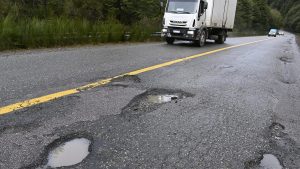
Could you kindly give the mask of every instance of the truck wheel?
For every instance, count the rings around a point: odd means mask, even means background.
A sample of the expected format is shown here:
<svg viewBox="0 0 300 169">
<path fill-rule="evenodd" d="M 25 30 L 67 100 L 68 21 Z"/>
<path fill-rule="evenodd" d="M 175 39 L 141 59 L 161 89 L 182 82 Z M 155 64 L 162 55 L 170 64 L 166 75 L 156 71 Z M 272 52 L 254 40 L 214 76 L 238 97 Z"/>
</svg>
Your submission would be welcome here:
<svg viewBox="0 0 300 169">
<path fill-rule="evenodd" d="M 225 35 L 219 35 L 217 40 L 214 41 L 219 44 L 224 44 L 224 43 L 226 39 Z"/>
<path fill-rule="evenodd" d="M 199 41 L 199 46 L 202 47 L 205 45 L 206 41 L 206 33 L 204 29 L 202 32 L 201 30 Z"/>
<path fill-rule="evenodd" d="M 166 38 L 166 42 L 169 44 L 173 44 L 175 40 L 174 38 Z"/>
</svg>

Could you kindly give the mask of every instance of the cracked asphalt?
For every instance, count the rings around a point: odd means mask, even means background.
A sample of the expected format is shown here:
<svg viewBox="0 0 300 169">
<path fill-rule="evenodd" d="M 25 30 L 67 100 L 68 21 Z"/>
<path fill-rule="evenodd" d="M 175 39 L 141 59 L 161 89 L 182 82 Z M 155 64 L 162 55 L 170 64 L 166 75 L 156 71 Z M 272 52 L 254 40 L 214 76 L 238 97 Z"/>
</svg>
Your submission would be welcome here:
<svg viewBox="0 0 300 169">
<path fill-rule="evenodd" d="M 176 168 L 189 169 L 260 169 L 259 163 L 264 154 L 274 154 L 284 168 L 298 169 L 300 165 L 300 54 L 294 34 L 285 33 L 285 36 L 281 36 L 265 41 L 223 51 L 137 75 L 119 78 L 104 86 L 10 113 L 0 117 L 0 169 L 38 169 L 46 164 L 48 153 L 56 143 L 73 138 L 87 138 L 91 140 L 90 154 L 80 164 L 63 168 L 82 169 L 130 169 L 134 168 L 147 169 L 172 169 Z M 229 38 L 224 45 L 208 43 L 206 47 L 200 48 L 185 42 L 178 42 L 170 47 L 164 43 L 124 44 L 71 48 L 49 49 L 0 53 L 0 107 L 21 101 L 69 89 L 138 69 L 217 49 L 265 39 L 266 35 L 256 37 L 247 37 Z M 165 103 L 151 102 L 148 96 L 173 95 L 179 96 Z"/>
</svg>

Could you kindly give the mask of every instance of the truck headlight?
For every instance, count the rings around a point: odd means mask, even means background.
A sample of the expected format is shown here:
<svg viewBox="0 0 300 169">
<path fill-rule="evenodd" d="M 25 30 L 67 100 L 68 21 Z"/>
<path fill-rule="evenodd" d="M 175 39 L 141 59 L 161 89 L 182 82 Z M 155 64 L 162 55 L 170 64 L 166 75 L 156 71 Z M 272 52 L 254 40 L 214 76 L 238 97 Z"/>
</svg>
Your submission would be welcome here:
<svg viewBox="0 0 300 169">
<path fill-rule="evenodd" d="M 187 31 L 187 34 L 190 35 L 194 35 L 194 31 Z"/>
<path fill-rule="evenodd" d="M 163 34 L 164 33 L 167 33 L 167 29 L 162 29 Z"/>
</svg>

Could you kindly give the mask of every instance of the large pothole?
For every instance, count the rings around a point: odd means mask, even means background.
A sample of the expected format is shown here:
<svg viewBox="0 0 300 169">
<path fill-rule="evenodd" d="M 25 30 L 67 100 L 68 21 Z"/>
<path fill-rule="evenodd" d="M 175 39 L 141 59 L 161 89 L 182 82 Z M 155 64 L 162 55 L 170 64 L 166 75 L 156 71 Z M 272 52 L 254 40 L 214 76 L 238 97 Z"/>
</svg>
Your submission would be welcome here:
<svg viewBox="0 0 300 169">
<path fill-rule="evenodd" d="M 47 166 L 54 168 L 75 165 L 81 162 L 88 156 L 89 152 L 89 147 L 91 143 L 91 141 L 87 139 L 83 138 L 77 138 L 79 139 L 74 139 L 63 144 L 53 150 L 49 153 Z"/>
<path fill-rule="evenodd" d="M 263 158 L 260 163 L 260 167 L 263 169 L 281 169 L 283 168 L 280 163 L 280 162 L 277 157 L 271 154 L 265 154 L 264 153 Z"/>
<path fill-rule="evenodd" d="M 48 156 L 45 156 L 46 160 L 45 158 L 44 166 L 40 167 L 43 169 L 50 168 L 55 168 L 72 166 L 80 163 L 88 156 L 91 151 L 91 145 L 92 141 L 89 139 L 82 137 L 78 137 L 76 138 L 69 138 L 65 140 L 64 138 L 61 138 L 55 141 L 50 145 L 49 146 Z"/>
<path fill-rule="evenodd" d="M 245 169 L 283 169 L 283 167 L 280 162 L 278 158 L 275 155 L 271 154 L 266 154 L 268 153 L 261 155 L 260 157 L 254 160 L 246 162 L 245 165 Z"/>
<path fill-rule="evenodd" d="M 277 122 L 274 122 L 269 126 L 267 136 L 269 140 L 269 144 L 267 149 L 263 150 L 257 158 L 253 160 L 249 161 L 245 163 L 245 169 L 272 169 L 293 168 L 299 168 L 299 157 L 300 152 L 295 141 L 290 138 L 288 134 L 284 132 L 285 130 L 285 126 Z"/>
<path fill-rule="evenodd" d="M 161 105 L 174 101 L 174 103 L 177 103 L 177 101 L 188 97 L 192 97 L 195 95 L 180 90 L 160 89 L 151 89 L 133 98 L 129 104 L 122 109 L 122 113 L 121 114 L 122 116 L 131 117 L 139 117 L 139 116 L 153 111 L 160 107 Z"/>
</svg>

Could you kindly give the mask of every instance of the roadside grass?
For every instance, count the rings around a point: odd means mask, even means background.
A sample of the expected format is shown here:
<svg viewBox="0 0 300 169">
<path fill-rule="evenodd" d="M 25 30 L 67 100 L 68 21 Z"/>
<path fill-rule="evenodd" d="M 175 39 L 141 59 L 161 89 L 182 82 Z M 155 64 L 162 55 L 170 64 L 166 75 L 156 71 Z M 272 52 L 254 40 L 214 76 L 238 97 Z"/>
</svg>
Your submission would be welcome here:
<svg viewBox="0 0 300 169">
<path fill-rule="evenodd" d="M 152 32 L 159 31 L 158 21 L 154 19 L 144 19 L 132 26 L 126 26 L 115 20 L 92 22 L 84 19 L 78 20 L 61 17 L 48 19 L 39 19 L 35 18 L 18 20 L 9 15 L 0 21 L 0 50 L 33 48 L 48 47 L 65 46 L 85 44 L 92 44 L 114 42 L 131 41 L 138 42 L 152 40 L 158 40 L 150 36 Z"/>
</svg>

